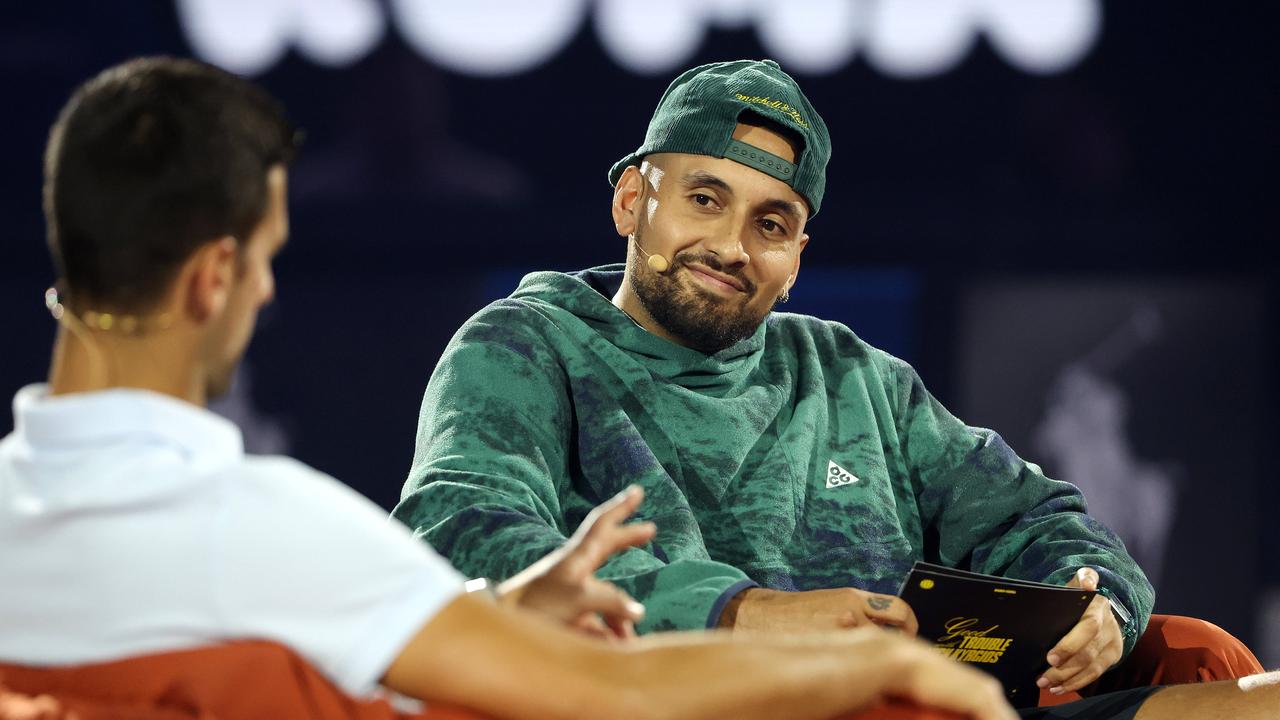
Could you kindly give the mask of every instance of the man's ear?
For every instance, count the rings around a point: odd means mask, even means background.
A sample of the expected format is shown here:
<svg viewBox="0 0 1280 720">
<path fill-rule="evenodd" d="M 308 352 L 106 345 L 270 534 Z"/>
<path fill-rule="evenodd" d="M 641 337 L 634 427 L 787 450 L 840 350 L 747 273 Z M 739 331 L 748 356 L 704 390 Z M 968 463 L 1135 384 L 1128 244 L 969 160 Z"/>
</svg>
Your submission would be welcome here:
<svg viewBox="0 0 1280 720">
<path fill-rule="evenodd" d="M 238 244 L 234 237 L 226 236 L 203 244 L 187 262 L 181 277 L 186 279 L 185 298 L 188 313 L 198 322 L 204 322 L 221 314 L 227 305 L 236 276 L 238 257 Z"/>
<path fill-rule="evenodd" d="M 639 200 L 642 188 L 643 178 L 637 166 L 628 166 L 619 179 L 615 187 L 611 210 L 617 232 L 621 236 L 626 237 L 635 232 L 637 225 L 637 216 L 639 208 Z"/>
</svg>

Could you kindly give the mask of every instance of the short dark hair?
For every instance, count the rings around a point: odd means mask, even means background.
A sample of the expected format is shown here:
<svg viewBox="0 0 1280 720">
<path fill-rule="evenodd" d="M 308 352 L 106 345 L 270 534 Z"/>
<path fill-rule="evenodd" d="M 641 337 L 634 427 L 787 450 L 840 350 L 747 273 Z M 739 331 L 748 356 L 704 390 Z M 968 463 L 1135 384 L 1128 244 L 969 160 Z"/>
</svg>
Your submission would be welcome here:
<svg viewBox="0 0 1280 720">
<path fill-rule="evenodd" d="M 118 311 L 143 311 L 158 300 L 183 262 L 203 243 L 229 234 L 243 242 L 267 213 L 267 172 L 271 166 L 293 160 L 296 132 L 286 120 L 281 105 L 260 87 L 214 67 L 187 59 L 152 57 L 132 60 L 104 71 L 75 90 L 51 130 L 45 160 L 44 203 L 49 248 L 70 300 L 94 302 Z"/>
</svg>

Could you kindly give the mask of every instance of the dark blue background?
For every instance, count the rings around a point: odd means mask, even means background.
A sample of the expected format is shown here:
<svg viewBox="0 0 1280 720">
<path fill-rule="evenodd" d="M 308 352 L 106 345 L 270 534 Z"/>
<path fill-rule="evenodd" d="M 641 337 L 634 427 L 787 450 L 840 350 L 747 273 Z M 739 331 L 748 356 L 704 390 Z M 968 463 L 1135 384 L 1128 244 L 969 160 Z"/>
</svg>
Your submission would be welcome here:
<svg viewBox="0 0 1280 720">
<path fill-rule="evenodd" d="M 1079 65 L 1057 76 L 1032 76 L 1010 66 L 981 42 L 959 67 L 938 77 L 909 81 L 887 78 L 857 58 L 834 75 L 797 77 L 831 129 L 834 147 L 824 211 L 814 222 L 793 309 L 834 317 L 916 365 L 930 389 L 959 414 L 957 308 L 975 281 L 1029 278 L 1241 283 L 1263 288 L 1266 323 L 1238 329 L 1262 335 L 1269 366 L 1275 365 L 1277 203 L 1275 173 L 1278 96 L 1274 25 L 1265 19 L 1188 0 L 1155 4 L 1105 3 L 1102 39 Z M 619 261 L 626 247 L 612 232 L 605 170 L 639 143 L 653 106 L 670 78 L 634 76 L 610 61 L 586 25 L 570 44 L 538 69 L 499 79 L 467 77 L 432 65 L 390 32 L 375 51 L 347 69 L 324 68 L 292 54 L 259 78 L 307 131 L 307 145 L 291 175 L 292 243 L 278 262 L 278 301 L 265 314 L 249 359 L 259 411 L 283 425 L 294 455 L 342 479 L 386 507 L 394 502 L 410 460 L 419 398 L 440 351 L 460 322 L 531 268 L 567 269 Z M 53 273 L 44 248 L 39 189 L 41 156 L 48 127 L 72 88 L 105 66 L 141 53 L 191 54 L 170 2 L 6 4 L 0 17 L 0 217 L 3 221 L 0 286 L 6 341 L 0 356 L 0 396 L 44 376 L 53 327 L 40 302 Z M 1256 478 L 1211 478 L 1242 507 L 1280 507 L 1267 455 Z M 752 31 L 712 30 L 691 63 L 764 54 Z M 1258 536 L 1257 587 L 1280 586 L 1275 530 Z M 1250 379 L 1268 409 L 1280 398 L 1273 374 Z M 1245 636 L 1262 636 L 1251 618 L 1229 618 L 1223 623 Z M 1196 525 L 1207 535 L 1233 518 L 1214 515 Z M 1257 418 L 1265 438 L 1275 438 L 1276 423 L 1268 411 Z"/>
</svg>

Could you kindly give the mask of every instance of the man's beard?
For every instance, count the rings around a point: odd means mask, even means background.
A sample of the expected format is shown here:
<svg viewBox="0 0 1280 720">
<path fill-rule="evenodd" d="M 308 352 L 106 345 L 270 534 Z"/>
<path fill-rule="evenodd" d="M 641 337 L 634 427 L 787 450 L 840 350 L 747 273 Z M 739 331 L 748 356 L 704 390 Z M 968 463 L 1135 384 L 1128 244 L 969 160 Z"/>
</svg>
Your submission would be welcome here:
<svg viewBox="0 0 1280 720">
<path fill-rule="evenodd" d="M 683 344 L 709 355 L 720 351 L 752 335 L 772 308 L 767 308 L 762 312 L 751 309 L 748 304 L 756 295 L 756 285 L 738 272 L 726 270 L 714 255 L 686 252 L 675 255 L 666 273 L 655 273 L 638 253 L 633 252 L 628 270 L 636 296 L 651 318 Z M 690 262 L 696 262 L 717 271 L 735 277 L 746 290 L 740 297 L 725 299 L 700 288 L 690 287 L 681 280 L 680 274 Z M 644 243 L 638 230 L 635 241 L 639 247 Z"/>
</svg>

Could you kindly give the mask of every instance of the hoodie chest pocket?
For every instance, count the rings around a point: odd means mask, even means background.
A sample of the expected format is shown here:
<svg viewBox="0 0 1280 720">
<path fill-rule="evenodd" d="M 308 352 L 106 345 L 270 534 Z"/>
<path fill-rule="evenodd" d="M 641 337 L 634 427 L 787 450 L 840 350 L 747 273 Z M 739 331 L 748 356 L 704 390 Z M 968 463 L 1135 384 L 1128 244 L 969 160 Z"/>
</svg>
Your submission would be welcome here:
<svg viewBox="0 0 1280 720">
<path fill-rule="evenodd" d="M 841 587 L 854 587 L 875 592 L 894 594 L 916 558 L 916 552 L 898 516 L 898 501 L 889 476 L 883 467 L 829 459 L 822 467 L 810 472 L 804 485 L 802 510 L 785 563 L 759 563 L 745 571 L 763 586 L 797 591 Z"/>
<path fill-rule="evenodd" d="M 804 490 L 803 508 L 797 530 L 801 544 L 808 555 L 820 553 L 830 548 L 878 545 L 910 545 L 899 515 L 899 500 L 890 477 L 883 464 L 831 458 L 817 468 L 812 468 Z"/>
</svg>

